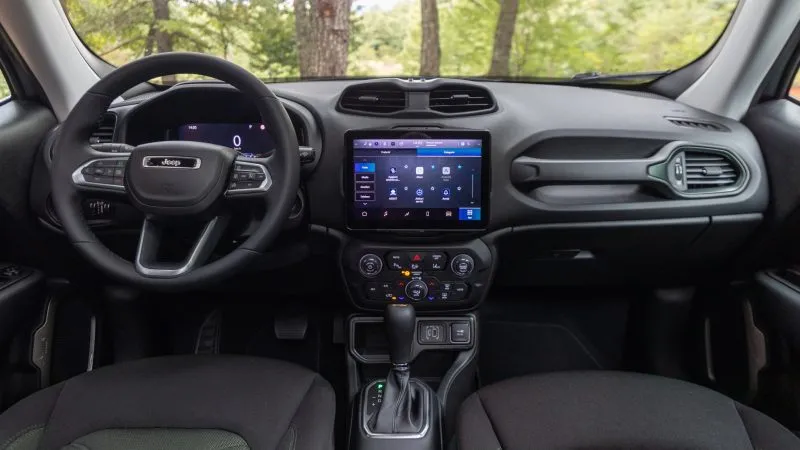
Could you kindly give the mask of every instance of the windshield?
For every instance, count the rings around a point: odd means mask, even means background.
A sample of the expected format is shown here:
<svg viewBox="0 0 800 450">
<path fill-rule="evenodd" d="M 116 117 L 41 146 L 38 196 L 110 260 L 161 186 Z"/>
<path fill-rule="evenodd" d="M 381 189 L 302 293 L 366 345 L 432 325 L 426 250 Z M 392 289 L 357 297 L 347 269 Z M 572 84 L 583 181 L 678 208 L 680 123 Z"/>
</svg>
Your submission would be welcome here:
<svg viewBox="0 0 800 450">
<path fill-rule="evenodd" d="M 722 33 L 736 6 L 737 0 L 60 0 L 78 35 L 93 52 L 115 66 L 151 54 L 175 51 L 194 51 L 217 55 L 241 65 L 265 80 L 402 76 L 437 76 L 531 80 L 575 78 L 596 78 L 616 74 L 644 73 L 643 80 L 688 64 L 708 50 Z M 161 82 L 174 83 L 177 77 L 165 77 Z"/>
</svg>

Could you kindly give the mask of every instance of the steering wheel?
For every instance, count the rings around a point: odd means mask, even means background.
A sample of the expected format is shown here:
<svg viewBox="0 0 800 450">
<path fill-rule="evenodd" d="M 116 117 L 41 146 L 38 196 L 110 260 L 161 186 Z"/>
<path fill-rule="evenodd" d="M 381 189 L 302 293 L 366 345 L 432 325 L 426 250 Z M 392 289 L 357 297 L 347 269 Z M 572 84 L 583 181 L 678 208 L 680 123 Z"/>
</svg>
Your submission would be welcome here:
<svg viewBox="0 0 800 450">
<path fill-rule="evenodd" d="M 55 147 L 52 175 L 52 201 L 64 230 L 74 246 L 94 265 L 123 282 L 149 289 L 168 290 L 184 290 L 218 282 L 242 270 L 257 258 L 275 240 L 291 210 L 299 186 L 300 168 L 296 135 L 289 117 L 281 103 L 265 84 L 243 68 L 214 56 L 192 53 L 165 53 L 139 59 L 115 70 L 100 80 L 83 95 L 63 123 Z M 170 141 L 149 143 L 133 147 L 119 144 L 89 145 L 89 139 L 99 118 L 105 113 L 113 100 L 135 85 L 157 77 L 179 73 L 189 73 L 209 76 L 234 86 L 255 103 L 263 124 L 268 126 L 276 144 L 276 151 L 267 158 L 258 159 L 240 158 L 234 149 L 202 142 Z M 114 253 L 98 240 L 83 216 L 81 204 L 85 193 L 126 195 L 132 205 L 145 215 L 134 263 L 127 261 Z M 230 253 L 212 262 L 207 262 L 229 222 L 224 205 L 242 198 L 265 202 L 266 214 L 246 241 Z M 204 224 L 185 261 L 168 265 L 157 260 L 166 224 L 178 220 Z"/>
</svg>

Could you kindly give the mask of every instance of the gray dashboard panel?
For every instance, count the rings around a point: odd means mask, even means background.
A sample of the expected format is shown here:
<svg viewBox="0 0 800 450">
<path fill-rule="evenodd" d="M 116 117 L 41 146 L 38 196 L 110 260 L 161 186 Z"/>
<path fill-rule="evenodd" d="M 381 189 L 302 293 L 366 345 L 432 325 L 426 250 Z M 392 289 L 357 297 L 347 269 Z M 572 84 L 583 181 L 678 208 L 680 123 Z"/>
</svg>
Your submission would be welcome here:
<svg viewBox="0 0 800 450">
<path fill-rule="evenodd" d="M 352 82 L 342 81 L 274 84 L 270 87 L 280 96 L 291 99 L 314 111 L 322 124 L 324 155 L 315 173 L 307 181 L 310 197 L 315 200 L 311 220 L 315 224 L 344 229 L 344 199 L 340 190 L 341 166 L 345 153 L 343 134 L 349 129 L 428 125 L 449 128 L 487 129 L 492 133 L 492 162 L 493 162 L 490 229 L 531 224 L 618 220 L 638 220 L 762 213 L 768 205 L 768 188 L 761 151 L 751 132 L 738 122 L 714 115 L 665 98 L 621 91 L 585 87 L 489 82 L 483 83 L 496 97 L 499 109 L 491 114 L 449 119 L 420 119 L 364 117 L 339 112 L 334 108 L 340 92 Z M 724 146 L 736 154 L 748 167 L 751 177 L 748 185 L 739 195 L 710 199 L 661 199 L 628 203 L 573 205 L 552 205 L 530 197 L 515 188 L 509 181 L 512 161 L 537 143 L 549 138 L 565 136 L 683 141 L 712 146 Z M 664 117 L 691 118 L 720 123 L 729 129 L 730 133 L 678 127 Z"/>
<path fill-rule="evenodd" d="M 490 114 L 451 118 L 374 117 L 338 112 L 336 106 L 340 93 L 354 81 L 314 81 L 270 84 L 271 88 L 304 123 L 313 146 L 321 149 L 316 166 L 306 172 L 304 179 L 309 202 L 309 223 L 341 230 L 345 229 L 345 199 L 342 187 L 342 168 L 345 157 L 344 133 L 351 129 L 386 128 L 416 126 L 431 126 L 443 128 L 485 129 L 492 133 L 492 177 L 489 231 L 524 225 L 633 220 L 650 220 L 762 213 L 768 206 L 768 185 L 761 152 L 751 132 L 739 122 L 705 112 L 666 98 L 644 92 L 557 85 L 490 82 L 480 83 L 493 92 L 499 108 Z M 582 181 L 563 186 L 553 186 L 538 193 L 522 192 L 510 182 L 512 161 L 529 152 L 535 145 L 556 138 L 570 137 L 598 141 L 597 150 L 582 149 L 588 170 L 600 170 L 615 158 L 614 142 L 625 143 L 627 154 L 638 152 L 634 146 L 651 142 L 666 143 L 681 142 L 724 147 L 733 153 L 747 166 L 750 177 L 747 185 L 738 195 L 704 199 L 680 199 L 641 195 L 634 185 L 604 184 L 602 173 L 593 181 L 591 172 L 581 175 Z M 676 126 L 664 117 L 680 117 L 718 123 L 731 131 L 714 131 Z M 111 108 L 120 115 L 123 137 L 126 116 L 137 109 L 137 101 L 127 101 Z M 194 84 L 191 90 L 213 89 L 230 90 L 230 86 L 205 82 Z M 585 193 L 583 201 L 550 201 L 562 195 L 579 199 Z M 147 95 L 140 104 L 151 104 L 159 96 Z M 548 151 L 551 156 L 558 155 L 559 149 L 551 146 Z M 646 148 L 641 153 L 648 155 L 658 151 Z M 171 91 L 187 88 L 180 85 Z"/>
</svg>

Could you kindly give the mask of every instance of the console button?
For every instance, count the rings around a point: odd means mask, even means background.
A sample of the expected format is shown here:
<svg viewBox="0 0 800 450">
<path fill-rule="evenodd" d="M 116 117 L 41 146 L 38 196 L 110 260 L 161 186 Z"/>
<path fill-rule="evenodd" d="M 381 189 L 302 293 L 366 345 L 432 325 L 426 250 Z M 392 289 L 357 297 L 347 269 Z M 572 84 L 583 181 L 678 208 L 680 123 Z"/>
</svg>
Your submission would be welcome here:
<svg viewBox="0 0 800 450">
<path fill-rule="evenodd" d="M 452 343 L 459 343 L 457 344 L 469 343 L 471 339 L 471 333 L 470 324 L 467 322 L 457 322 L 451 324 L 450 329 L 450 338 Z"/>
<path fill-rule="evenodd" d="M 413 263 L 423 263 L 425 260 L 425 253 L 421 252 L 410 252 L 408 255 L 409 261 Z"/>
<path fill-rule="evenodd" d="M 446 342 L 446 330 L 444 325 L 440 323 L 420 322 L 418 332 L 418 342 L 423 345 L 442 344 Z"/>
<path fill-rule="evenodd" d="M 380 273 L 383 267 L 383 263 L 381 259 L 377 255 L 371 254 L 367 254 L 362 256 L 359 262 L 359 270 L 362 275 L 366 277 L 373 277 Z"/>
<path fill-rule="evenodd" d="M 442 291 L 451 291 L 455 283 L 447 281 L 445 282 L 441 282 L 440 285 Z"/>
<path fill-rule="evenodd" d="M 409 267 L 409 261 L 408 254 L 404 252 L 392 252 L 388 254 L 386 260 L 388 269 L 398 271 Z"/>
<path fill-rule="evenodd" d="M 408 254 L 409 262 L 408 266 L 410 270 L 415 271 L 422 271 L 424 267 L 426 256 L 426 254 L 421 252 L 412 252 Z"/>
<path fill-rule="evenodd" d="M 425 261 L 425 269 L 433 271 L 441 271 L 446 270 L 446 266 L 447 258 L 446 254 L 442 252 L 431 252 L 427 257 Z"/>
<path fill-rule="evenodd" d="M 469 287 L 466 283 L 462 283 L 454 283 L 452 289 L 451 293 L 450 300 L 461 300 L 467 297 L 469 291 Z"/>
<path fill-rule="evenodd" d="M 368 299 L 376 301 L 383 300 L 383 293 L 379 287 L 379 283 L 375 282 L 369 282 L 365 284 L 365 292 Z"/>
<path fill-rule="evenodd" d="M 415 301 L 419 301 L 425 298 L 428 293 L 428 290 L 426 285 L 423 281 L 419 280 L 412 280 L 406 285 L 405 290 L 406 294 L 410 300 Z"/>
<path fill-rule="evenodd" d="M 474 268 L 474 261 L 472 257 L 468 255 L 464 254 L 460 254 L 453 258 L 451 264 L 451 268 L 455 275 L 463 278 L 469 276 L 472 272 Z"/>
<path fill-rule="evenodd" d="M 443 301 L 449 301 L 453 299 L 452 296 L 452 292 L 450 291 L 443 291 L 439 293 L 438 294 L 438 299 L 440 299 Z"/>
<path fill-rule="evenodd" d="M 438 280 L 436 278 L 432 277 L 424 277 L 423 280 L 428 288 L 429 292 L 432 291 L 438 291 L 440 288 L 440 284 Z"/>
</svg>

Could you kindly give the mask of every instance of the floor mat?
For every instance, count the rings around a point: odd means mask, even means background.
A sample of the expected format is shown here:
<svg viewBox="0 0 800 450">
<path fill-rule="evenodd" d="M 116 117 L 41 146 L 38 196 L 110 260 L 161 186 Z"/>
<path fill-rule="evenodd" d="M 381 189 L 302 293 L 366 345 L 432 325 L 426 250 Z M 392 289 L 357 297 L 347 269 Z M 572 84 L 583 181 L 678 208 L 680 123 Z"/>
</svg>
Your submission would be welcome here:
<svg viewBox="0 0 800 450">
<path fill-rule="evenodd" d="M 539 293 L 535 296 L 528 292 L 507 291 L 501 294 L 493 293 L 481 309 L 480 324 L 480 335 L 479 372 L 481 384 L 485 385 L 516 376 L 557 371 L 603 369 L 621 369 L 625 338 L 628 304 L 625 298 L 579 298 L 576 293 L 556 296 Z"/>
</svg>

